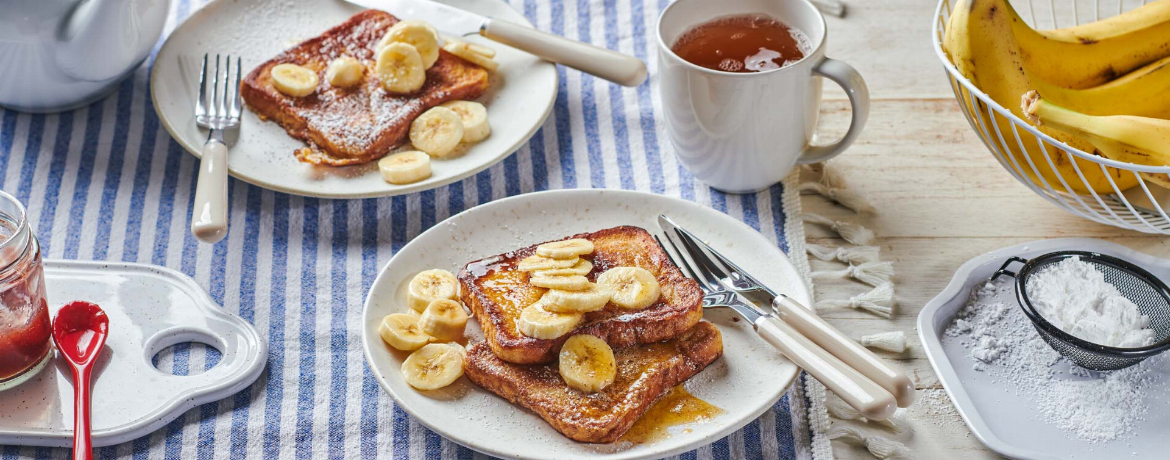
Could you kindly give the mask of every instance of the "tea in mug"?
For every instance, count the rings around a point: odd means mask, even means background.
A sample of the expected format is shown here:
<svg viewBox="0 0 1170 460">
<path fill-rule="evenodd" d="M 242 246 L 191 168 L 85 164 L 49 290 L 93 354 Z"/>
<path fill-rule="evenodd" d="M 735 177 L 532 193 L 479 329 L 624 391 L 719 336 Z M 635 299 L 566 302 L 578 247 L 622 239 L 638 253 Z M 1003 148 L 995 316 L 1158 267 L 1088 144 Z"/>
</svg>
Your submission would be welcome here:
<svg viewBox="0 0 1170 460">
<path fill-rule="evenodd" d="M 717 18 L 693 27 L 676 40 L 671 49 L 677 55 L 690 63 L 710 69 L 728 72 L 747 73 L 777 69 L 801 60 L 809 50 L 809 41 L 803 33 L 770 16 L 763 14 L 750 14 Z"/>
</svg>

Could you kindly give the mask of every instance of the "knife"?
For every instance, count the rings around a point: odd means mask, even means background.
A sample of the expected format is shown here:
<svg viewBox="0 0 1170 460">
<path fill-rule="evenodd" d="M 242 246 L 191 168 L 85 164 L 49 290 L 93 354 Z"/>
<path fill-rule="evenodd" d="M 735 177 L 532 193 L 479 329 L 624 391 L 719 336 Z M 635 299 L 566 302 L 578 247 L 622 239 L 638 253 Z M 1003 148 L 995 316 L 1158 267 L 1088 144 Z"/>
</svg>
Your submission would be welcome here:
<svg viewBox="0 0 1170 460">
<path fill-rule="evenodd" d="M 720 284 L 741 294 L 757 292 L 768 297 L 775 313 L 786 323 L 827 351 L 888 391 L 895 397 L 899 407 L 908 407 L 915 399 L 915 388 L 913 382 L 905 375 L 892 368 L 879 357 L 823 320 L 812 311 L 784 294 L 778 294 L 759 281 L 690 232 L 680 227 L 664 215 L 660 215 L 657 222 L 664 232 L 674 232 L 697 247 L 701 247 L 728 270 L 719 277 Z M 692 259 L 697 261 L 696 257 L 706 257 L 706 254 L 692 254 Z"/>
<path fill-rule="evenodd" d="M 399 17 L 426 21 L 442 32 L 460 36 L 478 34 L 492 40 L 532 54 L 549 61 L 561 64 L 622 85 L 632 87 L 640 85 L 647 77 L 646 65 L 635 57 L 576 41 L 521 25 L 480 15 L 430 0 L 346 0 L 350 3 L 366 8 L 387 11 Z"/>
</svg>

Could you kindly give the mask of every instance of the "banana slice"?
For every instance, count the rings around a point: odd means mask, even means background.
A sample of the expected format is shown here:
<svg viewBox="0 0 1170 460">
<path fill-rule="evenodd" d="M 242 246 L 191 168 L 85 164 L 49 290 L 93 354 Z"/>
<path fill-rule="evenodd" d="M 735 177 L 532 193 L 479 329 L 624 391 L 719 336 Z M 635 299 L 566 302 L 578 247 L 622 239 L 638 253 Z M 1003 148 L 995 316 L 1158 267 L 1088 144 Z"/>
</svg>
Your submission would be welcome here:
<svg viewBox="0 0 1170 460">
<path fill-rule="evenodd" d="M 589 240 L 578 238 L 545 243 L 540 245 L 536 249 L 536 254 L 545 257 L 557 259 L 571 259 L 578 256 L 592 253 L 594 249 L 593 243 Z"/>
<path fill-rule="evenodd" d="M 457 344 L 428 344 L 410 355 L 402 364 L 402 371 L 404 379 L 409 385 L 419 390 L 433 390 L 445 387 L 453 383 L 463 375 L 464 371 L 465 351 Z"/>
<path fill-rule="evenodd" d="M 558 269 L 570 268 L 575 266 L 579 262 L 580 258 L 566 259 L 555 259 L 537 255 L 533 255 L 521 260 L 518 264 L 518 269 L 522 271 L 532 271 Z"/>
<path fill-rule="evenodd" d="M 429 155 L 419 151 L 405 151 L 386 156 L 379 161 L 378 166 L 382 176 L 385 181 L 392 184 L 410 184 L 427 178 L 432 175 Z"/>
<path fill-rule="evenodd" d="M 379 42 L 375 49 L 379 50 L 393 43 L 403 43 L 411 45 L 417 50 L 421 57 L 424 70 L 432 67 L 439 57 L 439 47 L 437 31 L 427 23 L 417 20 L 402 20 L 391 27 Z"/>
<path fill-rule="evenodd" d="M 460 302 L 447 299 L 438 299 L 429 304 L 419 318 L 418 323 L 423 332 L 444 341 L 456 341 L 463 338 L 465 327 L 468 320 L 468 316 Z"/>
<path fill-rule="evenodd" d="M 463 138 L 464 130 L 460 116 L 453 111 L 443 107 L 433 107 L 415 119 L 411 124 L 409 136 L 414 147 L 436 157 L 443 157 L 454 151 Z"/>
<path fill-rule="evenodd" d="M 365 67 L 360 61 L 348 56 L 343 56 L 333 60 L 328 67 L 325 76 L 331 86 L 344 88 L 353 86 L 361 82 L 363 76 L 365 71 Z"/>
<path fill-rule="evenodd" d="M 274 66 L 270 71 L 273 85 L 279 92 L 292 97 L 302 97 L 310 95 L 316 90 L 319 80 L 317 73 L 309 69 L 295 64 L 286 63 Z"/>
<path fill-rule="evenodd" d="M 408 286 L 408 304 L 414 311 L 423 312 L 433 301 L 443 299 L 458 300 L 459 287 L 457 279 L 451 272 L 440 269 L 433 269 L 421 272 L 413 277 Z"/>
<path fill-rule="evenodd" d="M 529 284 L 539 287 L 562 290 L 575 291 L 586 289 L 590 283 L 586 277 L 581 275 L 569 275 L 567 276 L 554 276 L 540 277 L 534 276 L 529 278 Z"/>
<path fill-rule="evenodd" d="M 441 47 L 448 52 L 493 72 L 497 70 L 499 66 L 498 62 L 489 57 L 474 50 L 470 43 L 457 40 L 449 40 Z"/>
<path fill-rule="evenodd" d="M 418 51 L 411 45 L 399 42 L 389 44 L 378 52 L 375 68 L 375 72 L 385 90 L 392 93 L 405 94 L 414 92 L 421 88 L 425 82 L 425 70 L 422 59 Z"/>
<path fill-rule="evenodd" d="M 576 312 L 581 313 L 602 310 L 610 300 L 611 293 L 607 287 L 596 283 L 587 283 L 586 287 L 580 290 L 573 291 L 557 289 L 549 289 L 542 298 L 543 306 L 546 310 L 556 312 Z"/>
<path fill-rule="evenodd" d="M 576 264 L 568 268 L 564 268 L 532 271 L 531 276 L 534 277 L 565 276 L 572 275 L 586 275 L 592 271 L 593 265 L 589 260 L 581 259 Z"/>
<path fill-rule="evenodd" d="M 656 302 L 660 295 L 660 287 L 654 275 L 645 269 L 638 267 L 615 267 L 597 276 L 597 283 L 608 287 L 612 294 L 611 301 L 618 306 L 628 309 L 640 309 L 645 308 Z"/>
<path fill-rule="evenodd" d="M 455 112 L 461 119 L 463 126 L 463 133 L 462 142 L 471 143 L 482 141 L 488 137 L 491 133 L 491 128 L 488 122 L 488 118 L 486 109 L 482 104 L 472 101 L 451 101 L 440 105 Z"/>
<path fill-rule="evenodd" d="M 612 384 L 616 377 L 616 360 L 612 348 L 604 341 L 597 337 L 585 334 L 571 336 L 563 345 L 559 354 L 559 371 L 568 386 L 583 391 L 591 393 L 600 391 Z"/>
<path fill-rule="evenodd" d="M 561 313 L 549 311 L 544 308 L 544 298 L 524 309 L 516 322 L 517 327 L 522 334 L 539 339 L 554 339 L 562 336 L 573 330 L 581 321 L 584 315 L 580 313 Z"/>
<path fill-rule="evenodd" d="M 416 350 L 433 340 L 432 336 L 425 333 L 418 325 L 419 315 L 404 313 L 397 313 L 385 316 L 378 328 L 379 336 L 389 345 L 397 349 L 405 351 Z"/>
</svg>

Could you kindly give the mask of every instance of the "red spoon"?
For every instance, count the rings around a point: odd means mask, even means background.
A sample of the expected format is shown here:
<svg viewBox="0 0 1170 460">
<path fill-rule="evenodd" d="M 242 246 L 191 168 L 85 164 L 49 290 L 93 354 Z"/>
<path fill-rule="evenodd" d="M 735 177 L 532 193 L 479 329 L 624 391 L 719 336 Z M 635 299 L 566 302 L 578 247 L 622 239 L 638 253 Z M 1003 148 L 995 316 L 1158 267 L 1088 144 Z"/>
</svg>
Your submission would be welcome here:
<svg viewBox="0 0 1170 460">
<path fill-rule="evenodd" d="M 92 460 L 91 430 L 90 423 L 90 405 L 91 377 L 94 363 L 107 337 L 108 331 L 108 317 L 98 305 L 82 301 L 74 301 L 61 308 L 52 324 L 52 334 L 58 349 L 70 364 L 72 370 L 75 392 L 74 460 Z"/>
</svg>

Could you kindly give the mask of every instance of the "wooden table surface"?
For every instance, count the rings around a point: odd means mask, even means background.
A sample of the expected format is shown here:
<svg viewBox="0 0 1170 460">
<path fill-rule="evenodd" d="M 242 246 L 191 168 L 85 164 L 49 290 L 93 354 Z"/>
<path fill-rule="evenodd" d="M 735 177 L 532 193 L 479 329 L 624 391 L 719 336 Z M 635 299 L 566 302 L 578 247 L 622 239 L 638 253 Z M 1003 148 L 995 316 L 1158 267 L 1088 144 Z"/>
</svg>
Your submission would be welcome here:
<svg viewBox="0 0 1170 460">
<path fill-rule="evenodd" d="M 858 424 L 866 431 L 896 439 L 911 447 L 919 459 L 986 459 L 1003 458 L 984 447 L 956 414 L 921 348 L 915 326 L 920 308 L 945 287 L 960 264 L 984 252 L 1024 242 L 1057 237 L 1091 237 L 1109 240 L 1156 256 L 1170 256 L 1167 238 L 1098 224 L 1066 212 L 1045 201 L 1009 175 L 974 134 L 955 101 L 929 36 L 936 3 L 932 0 L 845 0 L 849 8 L 846 18 L 828 18 L 828 56 L 854 65 L 867 81 L 872 96 L 870 118 L 860 139 L 845 153 L 829 163 L 843 174 L 850 188 L 867 196 L 878 210 L 874 214 L 858 217 L 818 196 L 803 197 L 804 211 L 861 223 L 876 232 L 883 259 L 895 263 L 897 307 L 892 321 L 854 310 L 825 310 L 821 314 L 837 327 L 854 336 L 894 330 L 906 331 L 911 347 L 904 355 L 885 354 L 915 380 L 921 400 L 903 414 L 912 429 L 900 435 Z M 842 92 L 827 81 L 820 133 L 833 138 L 843 132 L 848 122 L 849 107 Z M 846 298 L 869 289 L 856 281 L 817 281 L 815 298 Z M 864 447 L 834 440 L 833 449 L 838 459 L 873 459 Z M 807 225 L 808 242 L 835 246 L 846 244 L 817 226 Z M 812 261 L 812 269 L 840 269 L 840 264 Z"/>
</svg>

